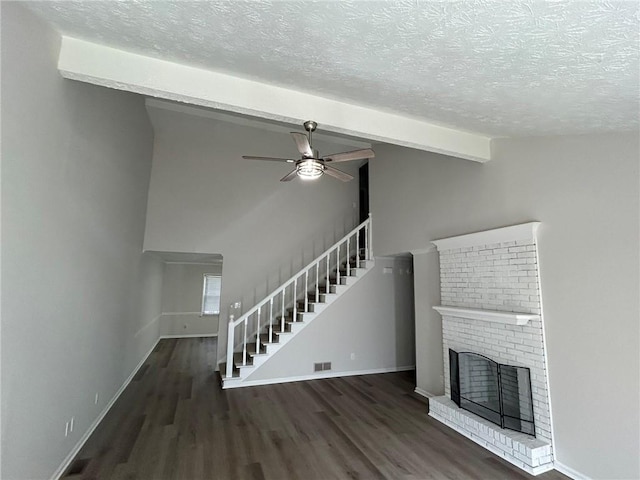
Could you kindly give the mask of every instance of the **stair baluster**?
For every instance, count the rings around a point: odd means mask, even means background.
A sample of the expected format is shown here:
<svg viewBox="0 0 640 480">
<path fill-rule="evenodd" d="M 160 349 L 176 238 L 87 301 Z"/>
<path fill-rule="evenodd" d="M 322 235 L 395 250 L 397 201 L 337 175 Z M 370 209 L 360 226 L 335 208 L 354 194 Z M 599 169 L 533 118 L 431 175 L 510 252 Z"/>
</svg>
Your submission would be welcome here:
<svg viewBox="0 0 640 480">
<path fill-rule="evenodd" d="M 346 271 L 346 275 L 349 276 L 350 276 L 350 262 L 351 264 L 350 255 L 350 238 L 347 238 L 347 253 L 346 258 L 347 256 Z"/>
<path fill-rule="evenodd" d="M 243 355 L 242 364 L 246 366 L 247 354 L 247 325 L 249 316 L 246 316 L 244 322 L 244 332 L 243 351 Z M 233 362 L 233 354 L 231 357 L 231 361 Z"/>
<path fill-rule="evenodd" d="M 307 272 L 305 274 L 305 286 L 304 295 L 305 301 L 304 308 L 305 312 L 308 312 L 308 269 Z"/>
<path fill-rule="evenodd" d="M 283 334 L 293 333 L 293 325 L 287 326 L 288 312 L 292 315 L 289 321 L 293 324 L 303 321 L 306 314 L 310 314 L 309 303 L 321 303 L 320 282 L 324 280 L 323 293 L 323 303 L 325 297 L 338 291 L 343 276 L 345 276 L 345 285 L 349 285 L 349 278 L 352 274 L 352 237 L 355 236 L 355 252 L 353 269 L 370 268 L 366 265 L 361 267 L 360 249 L 363 249 L 363 260 L 373 260 L 371 216 L 359 225 L 294 276 L 288 280 L 270 295 L 236 320 L 231 313 L 229 317 L 227 347 L 227 362 L 224 370 L 225 378 L 231 379 L 234 375 L 234 366 L 238 378 L 238 367 L 255 366 L 256 362 L 254 356 L 265 352 L 264 348 L 272 344 L 283 343 Z M 304 275 L 304 302 L 299 301 L 298 281 L 302 282 L 302 275 Z M 253 338 L 253 329 L 255 325 L 255 351 L 248 351 L 248 337 Z M 268 326 L 263 324 L 262 310 L 269 302 L 268 319 Z M 274 328 L 279 324 L 274 316 L 274 302 L 281 315 L 279 329 L 274 333 Z M 236 330 L 241 324 L 243 328 L 241 346 L 237 340 Z M 234 362 L 234 350 L 241 348 L 241 361 Z M 335 280 L 332 275 L 333 271 L 331 262 L 335 254 Z M 342 260 L 341 252 L 344 256 L 345 268 L 341 277 Z M 287 289 L 291 293 L 290 304 L 287 300 Z M 324 279 L 321 273 L 321 267 L 324 263 Z M 313 272 L 309 273 L 315 267 L 315 285 Z M 280 306 L 276 303 L 280 294 Z M 299 309 L 304 309 L 300 313 L 300 318 L 298 318 Z M 363 243 L 359 240 L 363 233 Z M 261 340 L 261 331 L 265 333 Z M 244 376 L 241 369 L 240 378 Z M 331 287 L 335 284 L 336 291 Z M 250 318 L 256 321 L 249 322 Z"/>
<path fill-rule="evenodd" d="M 292 296 L 293 310 L 293 322 L 295 322 L 297 318 L 297 278 L 294 280 Z"/>
<path fill-rule="evenodd" d="M 258 349 L 258 347 L 260 344 L 260 334 L 261 328 L 260 324 L 261 312 L 262 307 L 259 307 L 257 311 L 257 318 L 256 339 L 256 353 Z"/>
<path fill-rule="evenodd" d="M 318 303 L 319 301 L 319 273 L 320 263 L 319 260 L 316 264 L 315 268 L 316 272 L 316 279 L 315 286 L 316 284 L 315 295 L 315 302 Z"/>
<path fill-rule="evenodd" d="M 337 246 L 336 255 L 336 285 L 340 285 L 340 245 Z"/>
</svg>

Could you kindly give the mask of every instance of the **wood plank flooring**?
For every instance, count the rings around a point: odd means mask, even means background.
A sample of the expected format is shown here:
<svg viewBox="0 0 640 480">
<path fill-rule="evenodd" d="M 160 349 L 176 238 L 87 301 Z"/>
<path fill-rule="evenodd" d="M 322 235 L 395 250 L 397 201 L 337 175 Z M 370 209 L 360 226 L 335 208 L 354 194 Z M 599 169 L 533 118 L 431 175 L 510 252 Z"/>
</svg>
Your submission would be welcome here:
<svg viewBox="0 0 640 480">
<path fill-rule="evenodd" d="M 80 452 L 64 479 L 246 479 L 250 480 L 287 479 L 401 479 L 412 480 L 435 479 L 526 479 L 557 480 L 569 478 L 557 472 L 551 472 L 535 477 L 528 475 L 427 416 L 427 405 L 412 393 L 415 384 L 411 372 L 328 379 L 222 391 L 215 373 L 216 338 L 162 340 Z"/>
</svg>

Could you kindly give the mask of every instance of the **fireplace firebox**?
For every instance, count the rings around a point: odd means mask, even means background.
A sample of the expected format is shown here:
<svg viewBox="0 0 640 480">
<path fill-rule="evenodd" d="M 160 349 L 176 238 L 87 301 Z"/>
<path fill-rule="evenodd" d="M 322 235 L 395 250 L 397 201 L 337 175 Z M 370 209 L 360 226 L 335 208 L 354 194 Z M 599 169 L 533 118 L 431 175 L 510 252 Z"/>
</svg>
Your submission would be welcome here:
<svg viewBox="0 0 640 480">
<path fill-rule="evenodd" d="M 504 428 L 535 436 L 535 429 L 533 411 L 533 403 L 529 368 L 500 364 L 484 356 L 470 352 L 457 352 L 449 348 L 451 398 L 459 407 L 469 411 Z"/>
</svg>

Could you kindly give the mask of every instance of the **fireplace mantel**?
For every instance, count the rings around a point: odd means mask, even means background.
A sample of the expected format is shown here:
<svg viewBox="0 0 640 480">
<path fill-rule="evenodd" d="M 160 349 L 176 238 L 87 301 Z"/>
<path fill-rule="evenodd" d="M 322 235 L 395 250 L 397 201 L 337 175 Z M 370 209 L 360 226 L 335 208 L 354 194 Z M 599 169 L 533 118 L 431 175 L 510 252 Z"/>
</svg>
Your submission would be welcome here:
<svg viewBox="0 0 640 480">
<path fill-rule="evenodd" d="M 473 309 L 450 306 L 434 306 L 433 308 L 443 316 L 447 316 L 499 323 L 513 325 L 525 325 L 531 320 L 536 320 L 540 318 L 540 315 L 536 314 L 513 312 L 509 312 L 489 310 Z"/>
<path fill-rule="evenodd" d="M 536 232 L 541 223 L 539 222 L 527 222 L 529 223 L 520 224 L 467 234 L 432 241 L 431 243 L 435 245 L 439 251 L 443 251 L 460 248 L 466 248 L 474 246 L 536 238 Z"/>
</svg>

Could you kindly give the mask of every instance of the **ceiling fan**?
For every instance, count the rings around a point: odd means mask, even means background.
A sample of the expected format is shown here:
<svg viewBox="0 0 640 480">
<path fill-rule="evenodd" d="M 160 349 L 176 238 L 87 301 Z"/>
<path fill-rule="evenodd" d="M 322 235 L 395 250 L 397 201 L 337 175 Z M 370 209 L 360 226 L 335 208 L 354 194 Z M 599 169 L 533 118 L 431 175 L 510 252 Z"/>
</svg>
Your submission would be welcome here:
<svg viewBox="0 0 640 480">
<path fill-rule="evenodd" d="M 300 159 L 266 157 L 252 156 L 243 156 L 242 158 L 250 160 L 263 160 L 281 162 L 294 163 L 296 167 L 279 181 L 285 182 L 290 181 L 297 176 L 306 180 L 320 178 L 324 173 L 345 182 L 352 180 L 353 176 L 329 165 L 334 163 L 371 158 L 375 157 L 375 152 L 371 149 L 363 149 L 333 154 L 322 157 L 312 148 L 312 133 L 317 129 L 317 122 L 309 120 L 303 123 L 303 125 L 308 134 L 296 132 L 290 132 L 301 155 Z"/>
</svg>

